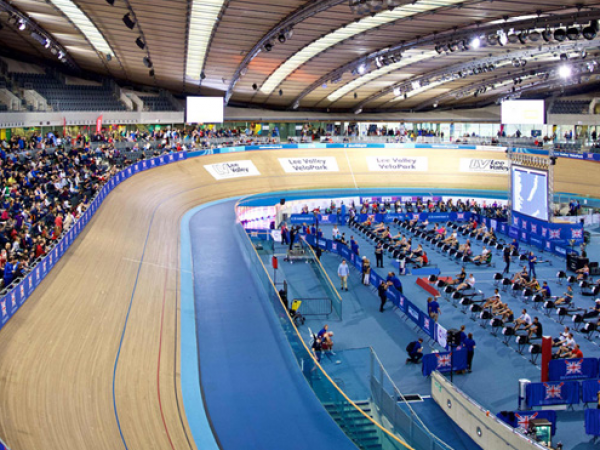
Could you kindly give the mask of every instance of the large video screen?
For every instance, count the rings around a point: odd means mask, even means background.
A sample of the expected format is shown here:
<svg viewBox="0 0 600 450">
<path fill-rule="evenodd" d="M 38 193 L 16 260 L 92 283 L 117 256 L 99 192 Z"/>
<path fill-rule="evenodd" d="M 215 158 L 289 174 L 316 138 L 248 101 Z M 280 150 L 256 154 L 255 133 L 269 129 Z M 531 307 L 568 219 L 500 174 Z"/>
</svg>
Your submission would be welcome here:
<svg viewBox="0 0 600 450">
<path fill-rule="evenodd" d="M 548 173 L 544 171 L 535 170 L 521 166 L 511 166 L 512 186 L 512 207 L 513 211 L 541 220 L 548 220 Z"/>
<path fill-rule="evenodd" d="M 224 113 L 224 101 L 222 97 L 187 97 L 186 102 L 186 123 L 223 123 Z"/>
<path fill-rule="evenodd" d="M 528 124 L 537 125 L 545 124 L 544 104 L 544 100 L 508 100 L 501 103 L 501 116 L 502 124 L 509 124 L 524 125 Z"/>
</svg>

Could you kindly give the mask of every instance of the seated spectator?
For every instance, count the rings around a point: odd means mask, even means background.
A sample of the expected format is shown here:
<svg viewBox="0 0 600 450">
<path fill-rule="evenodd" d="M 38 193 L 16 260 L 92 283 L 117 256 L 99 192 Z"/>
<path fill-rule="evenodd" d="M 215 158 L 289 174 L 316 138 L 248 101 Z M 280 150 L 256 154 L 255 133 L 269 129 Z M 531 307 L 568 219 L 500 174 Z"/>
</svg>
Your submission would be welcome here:
<svg viewBox="0 0 600 450">
<path fill-rule="evenodd" d="M 470 274 L 467 280 L 458 285 L 456 289 L 457 291 L 462 290 L 473 289 L 475 284 L 475 278 L 473 274 Z"/>
<path fill-rule="evenodd" d="M 465 267 L 462 267 L 460 273 L 456 275 L 455 279 L 450 278 L 447 282 L 448 285 L 459 285 L 465 281 L 466 276 L 467 276 Z"/>
<path fill-rule="evenodd" d="M 541 323 L 540 324 L 539 319 L 538 317 L 534 317 L 533 322 L 532 320 L 531 324 L 524 326 L 524 330 L 528 331 L 528 335 L 530 339 L 534 337 L 537 338 L 541 338 L 542 336 L 543 331 L 543 327 Z"/>
<path fill-rule="evenodd" d="M 569 356 L 575 347 L 577 345 L 575 341 L 572 333 L 569 333 L 567 338 L 566 338 L 564 343 L 560 346 L 559 350 L 553 355 L 553 358 L 561 358 Z"/>
<path fill-rule="evenodd" d="M 486 261 L 489 253 L 490 253 L 490 250 L 485 246 L 484 246 L 481 254 L 472 258 L 473 261 L 476 262 L 482 263 Z"/>
<path fill-rule="evenodd" d="M 418 340 L 410 343 L 407 347 L 407 351 L 409 358 L 406 359 L 406 363 L 410 362 L 415 363 L 419 363 L 423 355 L 423 345 L 422 347 L 423 339 L 419 338 Z"/>
<path fill-rule="evenodd" d="M 567 285 L 567 290 L 565 293 L 564 292 L 562 297 L 558 298 L 555 302 L 555 306 L 558 306 L 564 303 L 568 305 L 572 304 L 573 298 L 573 290 L 571 285 Z"/>
<path fill-rule="evenodd" d="M 522 312 L 521 316 L 515 320 L 515 325 L 514 330 L 516 331 L 520 329 L 520 327 L 526 327 L 530 325 L 531 325 L 532 321 L 530 315 L 528 314 L 526 309 L 523 309 Z"/>
<path fill-rule="evenodd" d="M 587 280 L 589 277 L 590 270 L 588 265 L 586 264 L 581 268 L 576 271 L 577 275 L 577 280 L 579 281 L 583 280 Z"/>
</svg>

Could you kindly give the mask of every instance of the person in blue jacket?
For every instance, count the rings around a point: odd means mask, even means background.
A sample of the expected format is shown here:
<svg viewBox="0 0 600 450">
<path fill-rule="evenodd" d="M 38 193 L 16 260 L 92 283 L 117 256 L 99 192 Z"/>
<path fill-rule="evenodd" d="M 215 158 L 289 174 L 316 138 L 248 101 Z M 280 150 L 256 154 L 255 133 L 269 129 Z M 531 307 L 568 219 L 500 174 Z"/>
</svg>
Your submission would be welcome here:
<svg viewBox="0 0 600 450">
<path fill-rule="evenodd" d="M 476 347 L 476 344 L 473 338 L 473 334 L 469 333 L 463 344 L 467 351 L 467 368 L 468 372 L 472 372 L 472 364 L 474 356 L 474 351 Z"/>
</svg>

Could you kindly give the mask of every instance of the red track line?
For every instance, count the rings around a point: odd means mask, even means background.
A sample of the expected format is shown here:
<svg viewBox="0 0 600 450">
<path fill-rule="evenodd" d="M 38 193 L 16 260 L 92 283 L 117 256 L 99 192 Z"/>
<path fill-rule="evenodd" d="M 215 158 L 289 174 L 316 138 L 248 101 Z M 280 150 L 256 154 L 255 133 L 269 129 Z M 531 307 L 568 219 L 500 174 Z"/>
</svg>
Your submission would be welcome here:
<svg viewBox="0 0 600 450">
<path fill-rule="evenodd" d="M 160 389 L 160 369 L 162 350 L 163 325 L 164 321 L 164 315 L 166 300 L 167 281 L 168 277 L 169 268 L 165 268 L 165 281 L 163 295 L 162 309 L 161 313 L 160 334 L 158 353 L 157 372 L 157 390 L 159 406 L 162 420 L 170 445 L 172 450 L 175 450 L 165 419 L 162 405 Z M 166 260 L 169 261 L 170 257 Z M 170 249 L 169 254 L 170 256 Z"/>
</svg>

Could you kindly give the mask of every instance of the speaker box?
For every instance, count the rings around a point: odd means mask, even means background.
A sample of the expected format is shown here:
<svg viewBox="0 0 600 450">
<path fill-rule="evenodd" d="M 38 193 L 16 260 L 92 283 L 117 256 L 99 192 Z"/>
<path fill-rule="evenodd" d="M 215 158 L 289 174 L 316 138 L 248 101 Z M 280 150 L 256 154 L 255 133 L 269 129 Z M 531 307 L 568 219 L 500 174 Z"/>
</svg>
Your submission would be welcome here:
<svg viewBox="0 0 600 450">
<path fill-rule="evenodd" d="M 284 206 L 283 205 L 285 204 L 286 200 L 283 198 L 281 199 L 280 200 L 280 205 Z"/>
<path fill-rule="evenodd" d="M 447 344 L 451 346 L 452 347 L 457 347 L 460 343 L 460 331 L 456 329 L 449 329 L 447 332 Z"/>
</svg>

